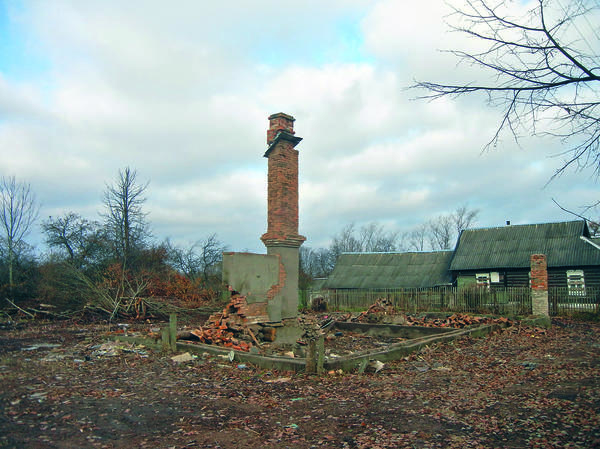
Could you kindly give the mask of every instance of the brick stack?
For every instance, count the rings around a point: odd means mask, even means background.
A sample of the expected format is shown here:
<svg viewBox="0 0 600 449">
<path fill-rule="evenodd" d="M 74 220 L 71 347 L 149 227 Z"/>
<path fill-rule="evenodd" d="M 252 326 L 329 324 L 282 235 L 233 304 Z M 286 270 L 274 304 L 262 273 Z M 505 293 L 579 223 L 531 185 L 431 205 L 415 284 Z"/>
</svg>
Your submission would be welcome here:
<svg viewBox="0 0 600 449">
<path fill-rule="evenodd" d="M 293 124 L 295 120 L 292 116 L 282 113 L 277 113 L 269 117 L 270 124 L 267 133 L 267 142 L 269 146 L 264 156 L 268 158 L 268 230 L 261 238 L 267 247 L 272 246 L 282 246 L 299 247 L 306 238 L 298 234 L 298 151 L 294 148 L 302 139 L 294 135 Z"/>
<path fill-rule="evenodd" d="M 530 261 L 531 265 L 531 288 L 534 290 L 548 290 L 548 283 L 547 262 L 545 254 L 533 254 Z"/>
<path fill-rule="evenodd" d="M 548 298 L 548 281 L 547 262 L 546 255 L 542 254 L 534 254 L 530 256 L 531 282 L 532 308 L 532 314 L 534 315 L 549 316 Z"/>
</svg>

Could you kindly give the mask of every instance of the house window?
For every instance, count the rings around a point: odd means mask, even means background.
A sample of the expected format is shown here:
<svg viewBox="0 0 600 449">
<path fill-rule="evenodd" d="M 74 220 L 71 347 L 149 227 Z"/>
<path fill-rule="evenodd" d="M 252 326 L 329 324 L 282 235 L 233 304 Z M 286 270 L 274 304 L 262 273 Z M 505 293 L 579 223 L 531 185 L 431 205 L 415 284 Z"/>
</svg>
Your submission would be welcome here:
<svg viewBox="0 0 600 449">
<path fill-rule="evenodd" d="M 490 274 L 491 278 L 491 282 L 494 283 L 499 283 L 501 279 L 500 277 L 500 273 L 498 272 L 491 272 Z"/>
<path fill-rule="evenodd" d="M 576 296 L 585 296 L 585 289 L 584 274 L 583 270 L 567 270 L 567 280 L 568 294 Z"/>
<path fill-rule="evenodd" d="M 476 276 L 476 280 L 477 286 L 484 287 L 489 287 L 490 283 L 490 274 L 488 273 L 477 273 Z"/>
</svg>

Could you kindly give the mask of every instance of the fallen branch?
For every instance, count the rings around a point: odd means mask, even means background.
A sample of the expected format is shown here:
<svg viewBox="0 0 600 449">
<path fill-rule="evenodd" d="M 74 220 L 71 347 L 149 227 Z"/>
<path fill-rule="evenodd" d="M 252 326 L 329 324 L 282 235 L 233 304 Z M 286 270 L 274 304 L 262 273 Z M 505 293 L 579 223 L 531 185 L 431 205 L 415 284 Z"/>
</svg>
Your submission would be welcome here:
<svg viewBox="0 0 600 449">
<path fill-rule="evenodd" d="M 8 298 L 4 297 L 6 298 L 4 299 L 17 309 L 22 312 L 28 315 L 32 318 L 35 318 L 35 316 L 29 312 L 23 309 L 17 305 L 12 301 Z"/>
<path fill-rule="evenodd" d="M 247 329 L 252 339 L 259 348 L 261 346 L 259 342 L 253 332 L 252 329 L 248 328 Z"/>
</svg>

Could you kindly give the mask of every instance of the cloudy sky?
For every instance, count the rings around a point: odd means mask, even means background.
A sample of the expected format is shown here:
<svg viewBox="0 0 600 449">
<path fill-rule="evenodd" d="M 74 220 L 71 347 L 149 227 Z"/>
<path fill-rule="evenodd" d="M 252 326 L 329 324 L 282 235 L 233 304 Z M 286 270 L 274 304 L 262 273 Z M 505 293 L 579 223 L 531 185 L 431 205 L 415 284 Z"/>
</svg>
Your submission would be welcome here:
<svg viewBox="0 0 600 449">
<path fill-rule="evenodd" d="M 135 169 L 141 181 L 149 181 L 146 207 L 155 237 L 186 244 L 215 233 L 234 250 L 265 251 L 258 237 L 266 231 L 266 130 L 270 113 L 285 112 L 296 117 L 295 130 L 300 138 L 300 233 L 308 237 L 307 245 L 314 248 L 328 245 L 330 238 L 348 223 L 365 224 L 374 221 L 401 232 L 464 204 L 480 210 L 479 227 L 572 219 L 553 204 L 552 198 L 575 210 L 598 200 L 598 182 L 591 171 L 570 172 L 546 186 L 548 179 L 561 164 L 560 143 L 546 139 L 524 139 L 519 147 L 507 136 L 494 151 L 481 151 L 494 132 L 501 111 L 487 106 L 483 97 L 429 102 L 412 100 L 419 93 L 405 90 L 415 79 L 435 81 L 470 80 L 470 70 L 438 50 L 469 46 L 465 38 L 449 32 L 443 18 L 449 12 L 443 1 L 360 0 L 300 1 L 261 0 L 225 2 L 187 1 L 0 0 L 0 174 L 30 183 L 41 204 L 40 218 L 74 212 L 98 220 L 104 189 L 126 165 Z M 33 243 L 41 241 L 38 230 L 31 235 Z"/>
</svg>

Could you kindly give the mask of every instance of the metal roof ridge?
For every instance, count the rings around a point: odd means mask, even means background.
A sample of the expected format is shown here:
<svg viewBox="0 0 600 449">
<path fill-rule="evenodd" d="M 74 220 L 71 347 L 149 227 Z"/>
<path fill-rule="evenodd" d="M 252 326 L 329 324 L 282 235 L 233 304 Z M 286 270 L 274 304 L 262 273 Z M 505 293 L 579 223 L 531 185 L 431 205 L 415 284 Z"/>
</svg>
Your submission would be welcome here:
<svg viewBox="0 0 600 449">
<path fill-rule="evenodd" d="M 555 221 L 534 223 L 520 224 L 516 224 L 493 226 L 488 226 L 473 228 L 468 228 L 461 230 L 461 232 L 466 231 L 489 230 L 496 229 L 509 229 L 515 227 L 540 226 L 539 225 L 563 224 L 574 223 L 583 223 L 585 220 L 570 220 L 566 221 L 562 220 L 560 221 Z"/>
<path fill-rule="evenodd" d="M 392 251 L 386 252 L 387 251 L 376 252 L 378 251 L 372 252 L 363 252 L 359 251 L 353 252 L 342 252 L 341 255 L 356 255 L 363 254 L 367 255 L 380 254 L 386 254 L 390 255 L 395 254 L 425 254 L 436 253 L 455 252 L 451 249 L 446 250 L 439 250 L 417 251 Z"/>
</svg>

